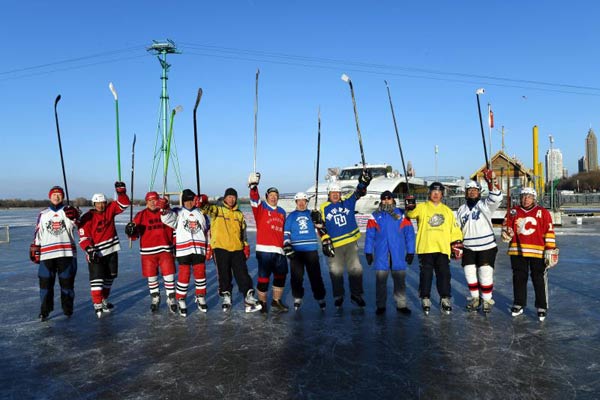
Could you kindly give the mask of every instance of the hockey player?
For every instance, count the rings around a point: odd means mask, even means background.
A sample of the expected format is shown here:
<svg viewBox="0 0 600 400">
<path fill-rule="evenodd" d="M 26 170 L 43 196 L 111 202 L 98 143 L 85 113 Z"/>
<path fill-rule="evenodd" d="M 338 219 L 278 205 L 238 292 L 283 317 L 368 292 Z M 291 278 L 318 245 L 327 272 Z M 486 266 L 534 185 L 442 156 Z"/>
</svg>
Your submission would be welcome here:
<svg viewBox="0 0 600 400">
<path fill-rule="evenodd" d="M 175 270 L 173 236 L 173 229 L 161 222 L 161 212 L 157 204 L 159 197 L 157 192 L 151 191 L 145 195 L 146 208 L 136 214 L 132 222 L 128 223 L 125 228 L 125 232 L 130 239 L 135 240 L 140 239 L 140 247 L 142 274 L 147 280 L 151 298 L 151 312 L 158 311 L 161 300 L 160 296 L 158 276 L 159 270 L 162 275 L 167 298 L 167 303 L 171 312 L 177 312 L 177 302 L 175 296 L 175 287 L 174 278 Z"/>
<path fill-rule="evenodd" d="M 429 196 L 427 202 L 414 205 L 409 198 L 404 200 L 408 218 L 416 219 L 418 225 L 417 236 L 417 250 L 420 266 L 420 272 L 419 295 L 421 299 L 423 312 L 428 315 L 431 307 L 430 294 L 434 271 L 435 270 L 437 291 L 440 297 L 440 305 L 443 313 L 450 314 L 452 310 L 451 299 L 451 276 L 449 264 L 450 258 L 460 258 L 462 254 L 462 241 L 463 235 L 452 211 L 449 207 L 442 203 L 445 187 L 439 182 L 433 182 L 429 187 Z"/>
<path fill-rule="evenodd" d="M 361 237 L 355 216 L 356 201 L 365 194 L 372 177 L 367 169 L 363 171 L 359 178 L 359 182 L 355 191 L 342 197 L 340 185 L 335 181 L 330 183 L 328 187 L 328 200 L 320 205 L 321 213 L 320 218 L 324 223 L 335 249 L 335 257 L 327 258 L 332 286 L 335 307 L 341 308 L 344 300 L 344 284 L 343 280 L 344 266 L 347 269 L 351 296 L 351 301 L 359 307 L 364 308 L 366 304 L 363 298 L 363 270 L 359 260 L 357 240 Z M 316 225 L 319 221 L 313 221 Z"/>
<path fill-rule="evenodd" d="M 414 228 L 410 220 L 404 217 L 404 211 L 397 207 L 392 192 L 384 191 L 380 197 L 379 209 L 372 213 L 367 223 L 366 237 L 364 250 L 368 265 L 372 265 L 376 272 L 376 315 L 382 315 L 386 312 L 387 292 L 387 279 L 391 268 L 394 287 L 394 298 L 396 302 L 396 307 L 399 312 L 406 315 L 411 315 L 411 310 L 407 307 L 406 296 L 406 270 L 408 265 L 412 264 L 415 252 L 415 237 Z"/>
<path fill-rule="evenodd" d="M 326 293 L 321 273 L 318 250 L 318 240 L 316 230 L 311 218 L 311 212 L 307 209 L 308 197 L 306 193 L 300 192 L 293 196 L 296 204 L 296 210 L 292 211 L 287 217 L 285 221 L 284 232 L 284 245 L 283 249 L 286 256 L 290 259 L 291 279 L 290 279 L 295 310 L 299 309 L 302 303 L 304 295 L 304 289 L 303 284 L 305 267 L 309 278 L 314 297 L 323 311 L 326 307 L 325 296 Z"/>
<path fill-rule="evenodd" d="M 79 230 L 80 246 L 86 253 L 89 267 L 89 277 L 91 289 L 91 297 L 96 315 L 99 319 L 106 313 L 110 312 L 113 306 L 108 300 L 112 285 L 118 274 L 118 253 L 120 246 L 115 226 L 114 218 L 129 206 L 130 201 L 126 193 L 126 185 L 122 182 L 115 182 L 115 188 L 117 195 L 117 200 L 108 203 L 104 194 L 99 193 L 92 195 L 92 202 L 93 208 L 82 216 Z"/>
<path fill-rule="evenodd" d="M 187 316 L 186 296 L 192 268 L 195 282 L 195 299 L 198 309 L 202 312 L 207 312 L 206 295 L 206 261 L 207 239 L 209 228 L 208 221 L 200 210 L 194 206 L 196 195 L 191 189 L 184 189 L 181 198 L 184 207 L 171 209 L 166 198 L 160 198 L 158 206 L 162 211 L 161 222 L 175 230 L 175 253 L 179 267 L 178 279 L 176 289 L 176 297 L 180 316 Z"/>
<path fill-rule="evenodd" d="M 283 250 L 284 228 L 286 213 L 282 208 L 277 206 L 279 195 L 278 189 L 272 187 L 268 188 L 265 194 L 265 201 L 261 201 L 258 189 L 260 178 L 260 173 L 250 173 L 248 181 L 250 192 L 250 201 L 257 228 L 256 256 L 258 263 L 258 276 L 257 289 L 258 299 L 262 307 L 262 312 L 267 313 L 267 305 L 268 289 L 271 273 L 273 277 L 273 292 L 271 306 L 279 312 L 288 312 L 288 307 L 282 299 L 288 267 L 287 261 Z"/>
<path fill-rule="evenodd" d="M 513 275 L 513 286 L 514 300 L 511 312 L 513 317 L 523 314 L 527 301 L 527 289 L 528 273 L 530 274 L 535 293 L 535 306 L 537 310 L 538 319 L 543 322 L 547 316 L 548 302 L 548 293 L 547 270 L 558 263 L 558 250 L 556 246 L 555 237 L 551 215 L 546 209 L 536 204 L 537 193 L 533 188 L 523 187 L 520 193 L 520 204 L 512 208 L 507 216 L 507 220 L 502 232 L 502 240 L 509 243 L 508 255 L 510 256 Z"/>
<path fill-rule="evenodd" d="M 37 220 L 33 242 L 30 247 L 30 258 L 32 262 L 39 264 L 38 273 L 41 305 L 39 317 L 41 321 L 47 320 L 54 307 L 54 288 L 56 276 L 58 275 L 61 289 L 61 304 L 64 315 L 70 317 L 73 313 L 74 291 L 74 282 L 77 270 L 77 266 L 75 234 L 76 225 L 79 217 L 79 211 L 70 205 L 63 206 L 64 192 L 60 186 L 53 186 L 48 193 L 50 206 L 40 212 Z"/>
<path fill-rule="evenodd" d="M 470 295 L 467 299 L 467 311 L 477 311 L 482 303 L 483 313 L 490 313 L 494 302 L 492 298 L 494 267 L 497 249 L 492 222 L 492 214 L 499 207 L 503 197 L 502 193 L 494 183 L 493 171 L 486 168 L 483 172 L 489 191 L 485 199 L 481 198 L 481 185 L 474 181 L 468 182 L 465 187 L 465 193 L 466 203 L 459 207 L 457 211 L 457 218 L 462 229 L 464 250 L 462 260 L 462 264 Z"/>
<path fill-rule="evenodd" d="M 197 200 L 197 206 L 201 208 L 202 212 L 211 218 L 211 244 L 215 264 L 217 268 L 219 284 L 219 294 L 222 298 L 222 308 L 224 312 L 230 311 L 232 302 L 232 278 L 234 276 L 240 292 L 244 297 L 245 311 L 249 313 L 261 310 L 261 306 L 254 296 L 254 290 L 251 277 L 248 272 L 246 261 L 250 255 L 250 247 L 246 238 L 246 224 L 243 213 L 238 208 L 237 200 L 238 196 L 236 189 L 228 188 L 225 192 L 222 205 L 210 205 L 206 195 L 200 195 Z"/>
</svg>

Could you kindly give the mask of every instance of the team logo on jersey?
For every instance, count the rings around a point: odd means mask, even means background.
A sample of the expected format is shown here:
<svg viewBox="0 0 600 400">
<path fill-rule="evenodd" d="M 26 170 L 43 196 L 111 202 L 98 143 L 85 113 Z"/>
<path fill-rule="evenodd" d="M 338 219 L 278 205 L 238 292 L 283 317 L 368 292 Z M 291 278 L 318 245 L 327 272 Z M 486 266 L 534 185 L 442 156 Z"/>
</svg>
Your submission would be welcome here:
<svg viewBox="0 0 600 400">
<path fill-rule="evenodd" d="M 48 232 L 52 235 L 57 236 L 59 236 L 66 231 L 66 225 L 64 220 L 62 219 L 51 219 L 46 223 L 45 227 Z"/>
<path fill-rule="evenodd" d="M 521 235 L 527 236 L 532 234 L 536 231 L 537 221 L 534 217 L 526 217 L 524 218 L 520 218 L 516 220 L 517 233 Z"/>
<path fill-rule="evenodd" d="M 304 233 L 308 232 L 308 218 L 304 216 L 301 217 L 297 219 L 297 220 L 300 232 L 300 233 Z"/>
<path fill-rule="evenodd" d="M 200 231 L 202 227 L 199 221 L 195 219 L 189 219 L 185 220 L 183 225 L 185 230 L 191 233 L 191 234 L 195 234 L 199 232 Z"/>
<path fill-rule="evenodd" d="M 432 227 L 437 227 L 442 225 L 445 221 L 445 219 L 443 215 L 441 214 L 435 214 L 429 219 L 428 224 Z"/>
</svg>

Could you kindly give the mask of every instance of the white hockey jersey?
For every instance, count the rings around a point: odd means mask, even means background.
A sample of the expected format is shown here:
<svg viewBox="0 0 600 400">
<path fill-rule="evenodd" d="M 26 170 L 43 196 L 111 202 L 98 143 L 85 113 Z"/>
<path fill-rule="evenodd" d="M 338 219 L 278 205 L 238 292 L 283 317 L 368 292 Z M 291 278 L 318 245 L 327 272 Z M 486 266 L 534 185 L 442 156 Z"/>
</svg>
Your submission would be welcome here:
<svg viewBox="0 0 600 400">
<path fill-rule="evenodd" d="M 497 189 L 493 189 L 485 199 L 480 199 L 470 210 L 467 204 L 463 204 L 457 211 L 457 219 L 461 227 L 464 236 L 463 241 L 464 247 L 473 251 L 480 251 L 490 249 L 496 247 L 495 237 L 493 232 L 492 217 L 493 212 L 499 207 L 503 198 L 502 192 Z"/>
<path fill-rule="evenodd" d="M 34 243 L 41 246 L 40 257 L 41 261 L 62 257 L 71 257 L 76 256 L 76 247 L 75 234 L 76 226 L 74 222 L 67 218 L 61 205 L 60 209 L 54 210 L 50 208 L 43 209 L 39 214 L 35 232 Z"/>
<path fill-rule="evenodd" d="M 190 210 L 184 208 L 176 208 L 169 210 L 161 216 L 162 222 L 175 230 L 175 241 L 176 257 L 181 257 L 192 254 L 199 254 L 203 255 L 206 253 L 208 229 L 208 223 L 205 217 L 200 210 L 196 208 Z"/>
</svg>

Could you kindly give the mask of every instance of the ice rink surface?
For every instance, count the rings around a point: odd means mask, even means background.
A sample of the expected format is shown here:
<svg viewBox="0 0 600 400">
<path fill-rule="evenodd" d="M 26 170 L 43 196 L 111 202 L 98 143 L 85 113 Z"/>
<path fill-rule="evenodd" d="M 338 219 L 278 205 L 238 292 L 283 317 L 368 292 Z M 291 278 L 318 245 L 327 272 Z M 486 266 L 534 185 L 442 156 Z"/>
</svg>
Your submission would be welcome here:
<svg viewBox="0 0 600 400">
<path fill-rule="evenodd" d="M 434 306 L 429 316 L 422 315 L 417 297 L 418 267 L 414 262 L 407 276 L 407 293 L 412 315 L 407 317 L 396 312 L 389 287 L 387 315 L 375 316 L 374 272 L 365 267 L 364 284 L 367 307 L 363 311 L 350 303 L 348 293 L 342 310 L 334 309 L 325 259 L 321 258 L 323 275 L 328 292 L 326 312 L 319 311 L 307 281 L 305 301 L 300 311 L 283 314 L 245 314 L 239 293 L 235 292 L 233 312 L 223 313 L 218 299 L 214 263 L 208 263 L 208 314 L 200 313 L 193 304 L 191 288 L 188 297 L 188 318 L 168 313 L 164 300 L 158 313 L 152 314 L 149 309 L 150 299 L 145 279 L 141 275 L 137 243 L 130 250 L 119 226 L 123 249 L 120 255 L 120 274 L 114 284 L 111 300 L 116 306 L 111 315 L 98 320 L 93 312 L 89 292 L 87 265 L 80 253 L 74 315 L 69 319 L 62 315 L 56 284 L 55 310 L 48 321 L 40 323 L 37 267 L 28 260 L 28 249 L 34 227 L 21 225 L 11 229 L 11 243 L 0 245 L 0 399 L 14 399 L 317 399 L 600 399 L 600 222 L 585 219 L 583 226 L 566 219 L 556 235 L 561 257 L 559 265 L 549 272 L 550 307 L 547 319 L 541 323 L 537 320 L 530 283 L 526 314 L 513 319 L 508 310 L 512 302 L 512 277 L 505 244 L 501 243 L 495 273 L 494 310 L 489 316 L 465 312 L 467 290 L 462 268 L 452 261 L 453 314 L 440 315 L 437 295 L 433 295 Z M 256 283 L 256 261 L 253 253 L 249 261 L 251 275 Z M 288 277 L 285 300 L 292 306 Z"/>
</svg>

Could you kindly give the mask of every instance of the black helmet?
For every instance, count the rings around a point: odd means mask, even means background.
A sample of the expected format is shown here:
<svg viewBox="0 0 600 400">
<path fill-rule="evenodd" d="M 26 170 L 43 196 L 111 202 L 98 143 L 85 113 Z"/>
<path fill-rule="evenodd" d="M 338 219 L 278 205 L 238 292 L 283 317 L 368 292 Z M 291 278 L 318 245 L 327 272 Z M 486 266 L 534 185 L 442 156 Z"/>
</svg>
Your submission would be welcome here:
<svg viewBox="0 0 600 400">
<path fill-rule="evenodd" d="M 445 188 L 442 183 L 438 182 L 434 182 L 429 185 L 429 192 L 433 191 L 434 190 L 438 190 L 442 192 L 442 194 L 444 194 Z"/>
</svg>

